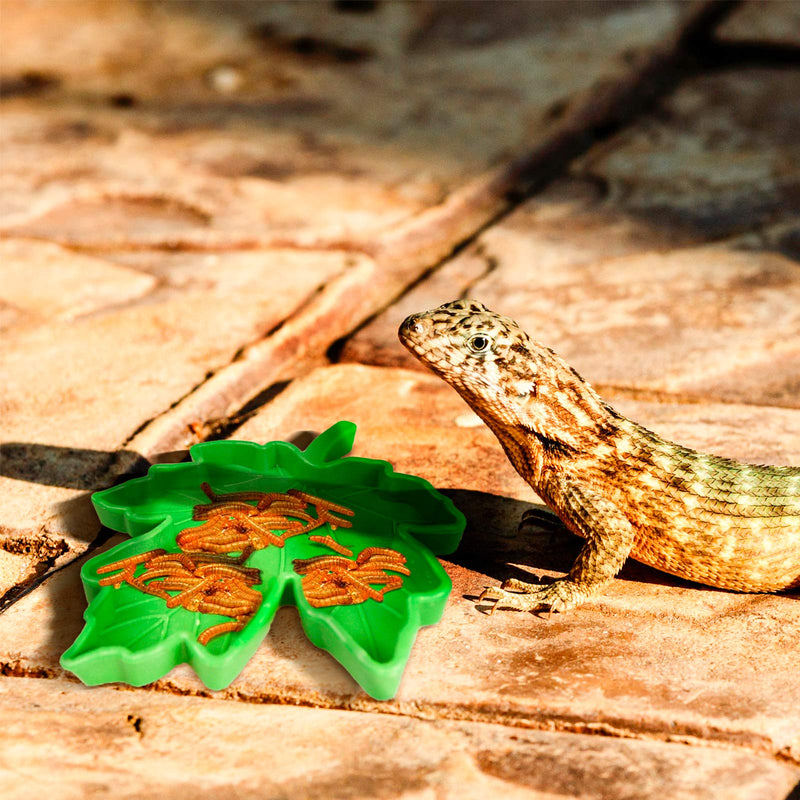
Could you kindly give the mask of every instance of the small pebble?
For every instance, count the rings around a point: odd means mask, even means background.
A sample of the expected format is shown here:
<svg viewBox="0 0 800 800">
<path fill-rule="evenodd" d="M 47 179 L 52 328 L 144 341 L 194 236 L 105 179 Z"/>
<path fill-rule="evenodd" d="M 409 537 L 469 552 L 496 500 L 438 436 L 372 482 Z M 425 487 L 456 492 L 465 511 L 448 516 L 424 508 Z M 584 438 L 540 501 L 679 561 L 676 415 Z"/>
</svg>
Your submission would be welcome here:
<svg viewBox="0 0 800 800">
<path fill-rule="evenodd" d="M 477 414 L 467 412 L 458 415 L 453 419 L 457 427 L 466 428 L 471 428 L 478 427 L 484 424 Z"/>
<path fill-rule="evenodd" d="M 209 72 L 207 77 L 209 83 L 212 88 L 222 93 L 231 93 L 237 91 L 241 86 L 243 82 L 243 77 L 239 69 L 226 65 L 222 65 L 213 69 Z"/>
</svg>

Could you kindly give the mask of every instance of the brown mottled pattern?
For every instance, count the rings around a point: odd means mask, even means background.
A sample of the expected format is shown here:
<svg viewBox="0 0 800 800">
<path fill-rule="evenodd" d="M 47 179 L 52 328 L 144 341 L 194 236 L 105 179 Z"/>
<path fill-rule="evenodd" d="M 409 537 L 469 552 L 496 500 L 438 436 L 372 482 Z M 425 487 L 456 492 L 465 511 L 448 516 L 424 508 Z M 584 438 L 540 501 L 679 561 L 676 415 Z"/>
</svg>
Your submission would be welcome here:
<svg viewBox="0 0 800 800">
<path fill-rule="evenodd" d="M 800 468 L 750 465 L 701 453 L 667 441 L 613 410 L 559 355 L 530 338 L 512 319 L 493 313 L 477 301 L 461 300 L 406 318 L 399 331 L 401 342 L 433 371 L 453 386 L 496 435 L 516 469 L 571 530 L 587 540 L 570 573 L 549 586 L 507 580 L 501 589 L 488 589 L 481 597 L 504 607 L 530 609 L 543 606 L 562 611 L 582 602 L 615 576 L 628 556 L 675 575 L 712 586 L 738 591 L 763 592 L 800 588 Z"/>
</svg>

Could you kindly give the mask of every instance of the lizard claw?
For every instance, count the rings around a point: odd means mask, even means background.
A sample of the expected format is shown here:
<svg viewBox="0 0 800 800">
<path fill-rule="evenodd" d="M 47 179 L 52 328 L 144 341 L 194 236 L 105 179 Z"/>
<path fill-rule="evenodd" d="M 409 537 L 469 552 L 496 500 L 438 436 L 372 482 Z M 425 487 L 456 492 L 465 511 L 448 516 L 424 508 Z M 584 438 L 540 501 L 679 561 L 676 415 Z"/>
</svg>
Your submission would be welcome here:
<svg viewBox="0 0 800 800">
<path fill-rule="evenodd" d="M 481 593 L 476 601 L 476 605 L 479 605 L 488 601 L 492 603 L 488 610 L 485 613 L 490 616 L 493 614 L 497 607 L 499 601 L 498 597 L 492 596 L 498 593 L 498 589 L 491 587 L 486 587 Z"/>
<path fill-rule="evenodd" d="M 575 607 L 587 597 L 585 589 L 568 578 L 561 578 L 550 584 L 544 585 L 529 584 L 512 579 L 503 583 L 502 587 L 490 587 L 483 590 L 478 599 L 477 604 L 487 601 L 494 601 L 491 610 L 487 612 L 490 616 L 499 607 L 522 611 L 532 611 L 544 608 L 548 609 L 548 620 L 554 613 L 563 613 Z M 513 587 L 518 591 L 508 591 Z"/>
</svg>

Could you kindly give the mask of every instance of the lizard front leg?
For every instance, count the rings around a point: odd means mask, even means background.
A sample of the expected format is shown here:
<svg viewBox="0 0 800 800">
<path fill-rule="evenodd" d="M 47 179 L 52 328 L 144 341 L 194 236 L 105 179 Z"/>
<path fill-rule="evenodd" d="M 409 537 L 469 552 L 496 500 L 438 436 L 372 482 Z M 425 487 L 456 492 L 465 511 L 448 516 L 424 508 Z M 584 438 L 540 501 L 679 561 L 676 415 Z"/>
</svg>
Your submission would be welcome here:
<svg viewBox="0 0 800 800">
<path fill-rule="evenodd" d="M 513 579 L 505 581 L 500 588 L 487 588 L 480 596 L 478 602 L 493 601 L 492 612 L 498 607 L 527 611 L 542 608 L 563 612 L 575 607 L 589 598 L 614 578 L 626 560 L 633 546 L 635 530 L 632 524 L 613 503 L 586 485 L 562 478 L 547 486 L 553 503 L 569 527 L 586 541 L 568 575 L 546 585 L 527 583 Z"/>
</svg>

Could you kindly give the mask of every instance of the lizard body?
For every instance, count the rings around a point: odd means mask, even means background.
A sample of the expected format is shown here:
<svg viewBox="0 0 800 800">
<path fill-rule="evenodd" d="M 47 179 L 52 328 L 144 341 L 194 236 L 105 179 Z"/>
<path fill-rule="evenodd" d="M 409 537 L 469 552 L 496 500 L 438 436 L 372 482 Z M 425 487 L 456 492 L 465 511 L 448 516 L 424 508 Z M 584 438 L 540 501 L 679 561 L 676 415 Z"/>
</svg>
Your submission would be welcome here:
<svg viewBox="0 0 800 800">
<path fill-rule="evenodd" d="M 711 586 L 745 592 L 767 592 L 800 588 L 800 467 L 757 466 L 705 454 L 665 440 L 615 411 L 565 362 L 550 349 L 533 340 L 509 318 L 493 313 L 477 301 L 461 300 L 407 318 L 400 327 L 400 341 L 429 368 L 452 385 L 495 434 L 518 472 L 573 533 L 587 539 L 568 575 L 546 586 L 507 580 L 500 589 L 487 589 L 480 597 L 501 606 L 523 610 L 545 607 L 563 611 L 582 603 L 615 576 L 629 556 L 665 572 Z"/>
</svg>

